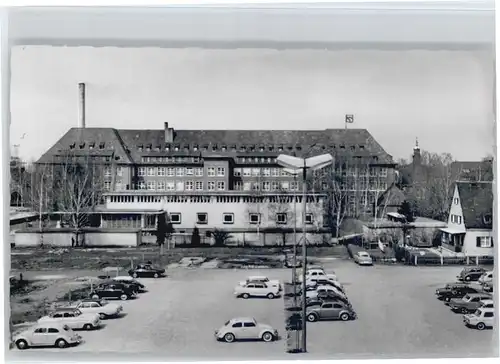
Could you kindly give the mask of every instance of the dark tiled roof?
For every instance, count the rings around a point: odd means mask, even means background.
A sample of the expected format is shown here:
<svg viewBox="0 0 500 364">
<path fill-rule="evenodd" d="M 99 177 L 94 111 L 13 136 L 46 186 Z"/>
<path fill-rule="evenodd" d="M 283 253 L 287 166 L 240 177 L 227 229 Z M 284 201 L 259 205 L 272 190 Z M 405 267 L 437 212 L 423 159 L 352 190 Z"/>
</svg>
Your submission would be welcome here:
<svg viewBox="0 0 500 364">
<path fill-rule="evenodd" d="M 390 206 L 398 206 L 402 204 L 402 203 L 406 198 L 404 192 L 393 183 L 394 184 L 391 184 L 387 190 L 382 193 L 377 202 L 377 206 L 379 206 L 379 208 L 383 208 L 383 207 L 387 200 L 387 205 Z"/>
<path fill-rule="evenodd" d="M 79 149 L 80 141 L 85 142 L 84 150 L 88 150 L 88 142 L 94 142 L 97 147 L 101 142 L 105 142 L 120 158 L 120 162 L 140 163 L 143 156 L 173 155 L 183 154 L 187 152 L 191 155 L 200 155 L 200 151 L 233 157 L 238 156 L 262 156 L 267 157 L 276 156 L 281 153 L 290 153 L 295 152 L 297 156 L 312 155 L 328 152 L 338 155 L 350 155 L 360 157 L 377 157 L 376 163 L 394 164 L 393 159 L 370 134 L 366 129 L 289 130 L 174 130 L 174 140 L 170 143 L 165 143 L 165 130 L 117 130 L 109 128 L 88 128 L 84 129 L 72 128 L 46 153 L 41 158 L 39 162 L 49 161 L 51 155 L 57 154 L 58 150 L 68 150 L 71 144 L 76 143 L 75 149 Z M 309 150 L 314 143 L 314 148 Z"/>
<path fill-rule="evenodd" d="M 452 174 L 457 179 L 470 179 L 472 178 L 476 180 L 490 180 L 489 172 L 491 172 L 492 166 L 492 161 L 483 160 L 485 161 L 456 161 L 451 164 Z"/>
<path fill-rule="evenodd" d="M 457 185 L 463 211 L 464 223 L 467 229 L 471 229 L 475 228 L 482 229 L 492 229 L 492 223 L 493 198 L 492 187 L 492 183 L 488 182 L 457 182 Z"/>
</svg>

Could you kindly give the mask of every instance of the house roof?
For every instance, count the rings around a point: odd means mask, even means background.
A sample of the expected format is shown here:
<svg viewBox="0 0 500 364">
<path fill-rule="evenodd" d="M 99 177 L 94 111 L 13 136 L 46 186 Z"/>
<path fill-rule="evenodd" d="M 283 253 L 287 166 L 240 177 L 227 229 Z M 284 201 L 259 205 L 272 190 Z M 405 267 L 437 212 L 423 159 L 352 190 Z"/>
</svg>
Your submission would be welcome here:
<svg viewBox="0 0 500 364">
<path fill-rule="evenodd" d="M 484 160 L 482 161 L 458 161 L 452 162 L 451 166 L 452 174 L 457 180 L 462 179 L 469 179 L 472 177 L 476 180 L 490 180 L 489 178 L 493 176 L 488 176 L 488 172 L 492 167 L 492 160 Z"/>
<path fill-rule="evenodd" d="M 377 201 L 377 206 L 381 206 L 386 203 L 386 199 L 387 201 L 387 205 L 390 206 L 398 206 L 402 204 L 402 203 L 405 199 L 405 195 L 403 191 L 401 191 L 401 189 L 396 186 L 396 183 L 394 183 L 389 186 L 387 190 L 382 193 Z"/>
<path fill-rule="evenodd" d="M 492 182 L 458 182 L 456 183 L 458 190 L 462 208 L 465 227 L 468 229 L 492 229 L 492 219 L 493 201 Z"/>
<path fill-rule="evenodd" d="M 345 155 L 360 157 L 376 157 L 375 164 L 394 164 L 393 159 L 372 136 L 366 129 L 289 130 L 173 130 L 173 142 L 165 143 L 165 129 L 151 130 L 133 130 L 105 128 L 72 128 L 52 147 L 40 158 L 39 163 L 49 163 L 53 155 L 67 151 L 85 151 L 90 154 L 101 155 L 107 155 L 111 153 L 118 158 L 118 163 L 140 163 L 143 156 L 170 156 L 182 154 L 194 156 L 199 156 L 211 154 L 233 158 L 237 156 L 262 156 L 269 157 L 276 156 L 282 153 L 295 153 L 299 157 L 309 153 L 310 146 L 315 145 L 309 155 L 329 152 L 338 156 Z M 104 148 L 98 147 L 104 142 Z"/>
</svg>

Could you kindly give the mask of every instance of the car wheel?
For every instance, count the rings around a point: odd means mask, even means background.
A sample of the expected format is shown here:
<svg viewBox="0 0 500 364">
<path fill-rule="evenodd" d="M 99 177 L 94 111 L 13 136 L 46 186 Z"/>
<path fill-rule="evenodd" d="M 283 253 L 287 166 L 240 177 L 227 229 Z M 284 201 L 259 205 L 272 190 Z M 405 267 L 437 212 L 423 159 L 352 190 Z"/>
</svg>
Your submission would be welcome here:
<svg viewBox="0 0 500 364">
<path fill-rule="evenodd" d="M 19 350 L 23 350 L 28 348 L 28 344 L 26 340 L 22 339 L 21 339 L 17 341 L 16 340 L 16 345 Z"/>
<path fill-rule="evenodd" d="M 83 329 L 89 331 L 93 329 L 93 326 L 90 324 L 85 324 L 83 327 Z"/>
<path fill-rule="evenodd" d="M 476 327 L 478 330 L 484 330 L 486 327 L 487 326 L 483 323 L 481 322 L 477 324 Z"/>
<path fill-rule="evenodd" d="M 122 294 L 120 297 L 121 300 L 124 301 L 128 299 L 128 296 L 126 294 Z"/>
<path fill-rule="evenodd" d="M 267 296 L 268 299 L 274 299 L 275 297 L 276 296 L 272 293 L 269 293 Z"/>
<path fill-rule="evenodd" d="M 159 276 L 158 273 L 154 273 L 153 277 L 156 278 L 160 277 Z"/>
<path fill-rule="evenodd" d="M 449 297 L 445 297 L 445 301 L 448 302 L 450 302 L 451 298 Z"/>
<path fill-rule="evenodd" d="M 307 317 L 307 319 L 309 322 L 313 322 L 317 321 L 317 316 L 314 314 L 309 314 Z"/>
<path fill-rule="evenodd" d="M 94 294 L 94 296 L 93 294 L 91 298 L 95 300 L 98 300 L 99 298 L 100 297 L 96 294 Z"/>
<path fill-rule="evenodd" d="M 135 278 L 138 278 L 138 274 L 135 272 L 131 275 Z"/>
<path fill-rule="evenodd" d="M 107 315 L 103 313 L 99 313 L 99 317 L 101 321 L 102 320 L 106 319 Z"/>
<path fill-rule="evenodd" d="M 58 348 L 64 348 L 68 346 L 68 342 L 67 344 L 66 340 L 62 339 L 58 339 L 55 344 Z"/>
<path fill-rule="evenodd" d="M 233 334 L 232 333 L 228 333 L 224 335 L 224 338 L 225 342 L 229 343 L 234 342 L 235 338 Z"/>
<path fill-rule="evenodd" d="M 245 293 L 240 296 L 244 299 L 248 299 L 249 298 L 249 294 L 247 293 Z"/>
<path fill-rule="evenodd" d="M 268 332 L 264 332 L 262 336 L 262 340 L 265 342 L 269 342 L 273 341 L 274 337 L 272 333 Z"/>
<path fill-rule="evenodd" d="M 350 317 L 349 314 L 345 313 L 342 313 L 340 316 L 340 317 L 342 321 L 346 321 L 349 320 Z"/>
</svg>

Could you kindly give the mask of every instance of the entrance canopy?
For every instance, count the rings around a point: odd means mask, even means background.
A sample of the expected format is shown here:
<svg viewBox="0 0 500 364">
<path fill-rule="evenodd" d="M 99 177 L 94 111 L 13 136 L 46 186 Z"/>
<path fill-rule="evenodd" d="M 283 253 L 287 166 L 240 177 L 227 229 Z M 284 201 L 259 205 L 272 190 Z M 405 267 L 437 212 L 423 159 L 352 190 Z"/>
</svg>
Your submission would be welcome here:
<svg viewBox="0 0 500 364">
<path fill-rule="evenodd" d="M 454 235 L 459 234 L 463 234 L 467 233 L 465 231 L 451 228 L 441 228 L 440 230 L 446 233 Z"/>
</svg>

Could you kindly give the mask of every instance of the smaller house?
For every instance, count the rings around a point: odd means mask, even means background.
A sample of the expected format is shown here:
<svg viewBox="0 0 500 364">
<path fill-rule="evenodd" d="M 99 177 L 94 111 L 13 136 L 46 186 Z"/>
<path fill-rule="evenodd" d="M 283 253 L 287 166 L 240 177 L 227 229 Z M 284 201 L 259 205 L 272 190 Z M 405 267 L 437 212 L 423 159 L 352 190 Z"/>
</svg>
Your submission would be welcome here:
<svg viewBox="0 0 500 364">
<path fill-rule="evenodd" d="M 449 213 L 447 227 L 442 229 L 442 246 L 455 252 L 462 253 L 466 256 L 474 257 L 477 256 L 494 256 L 494 245 L 492 228 L 493 216 L 493 195 L 491 182 L 479 182 L 457 181 L 455 187 Z"/>
<path fill-rule="evenodd" d="M 396 216 L 399 215 L 398 211 L 405 199 L 405 194 L 393 183 L 387 190 L 382 193 L 376 202 L 377 204 L 377 209 L 376 213 L 378 218 L 383 218 L 387 215 L 392 216 L 392 215 Z"/>
</svg>

